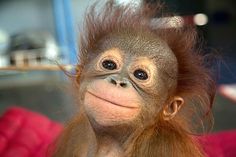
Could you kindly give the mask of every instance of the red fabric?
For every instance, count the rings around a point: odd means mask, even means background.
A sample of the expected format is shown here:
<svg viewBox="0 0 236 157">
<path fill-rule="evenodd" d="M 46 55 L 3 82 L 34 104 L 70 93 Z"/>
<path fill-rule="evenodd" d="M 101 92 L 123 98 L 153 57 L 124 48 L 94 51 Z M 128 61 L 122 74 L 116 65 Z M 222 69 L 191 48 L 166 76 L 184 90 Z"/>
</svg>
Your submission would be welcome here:
<svg viewBox="0 0 236 157">
<path fill-rule="evenodd" d="M 28 110 L 16 107 L 14 107 L 5 112 L 5 113 L 0 119 L 0 156 L 3 157 L 45 157 L 49 146 L 58 135 L 63 127 L 59 124 L 50 120 L 46 117 L 37 113 L 29 111 Z"/>
<path fill-rule="evenodd" d="M 209 157 L 236 157 L 236 130 L 232 130 L 230 131 L 226 131 L 218 133 L 211 134 L 201 138 L 201 144 L 202 144 L 205 151 L 208 156 Z"/>
<path fill-rule="evenodd" d="M 3 157 L 46 157 L 48 147 L 54 140 L 58 136 L 62 129 L 62 126 L 59 124 L 50 120 L 44 116 L 34 112 L 28 111 L 28 110 L 16 107 L 13 107 L 6 112 L 0 119 L 0 156 Z M 200 141 L 207 154 L 208 157 L 236 157 L 236 130 L 234 131 L 227 131 L 219 133 L 211 134 L 201 138 Z"/>
</svg>

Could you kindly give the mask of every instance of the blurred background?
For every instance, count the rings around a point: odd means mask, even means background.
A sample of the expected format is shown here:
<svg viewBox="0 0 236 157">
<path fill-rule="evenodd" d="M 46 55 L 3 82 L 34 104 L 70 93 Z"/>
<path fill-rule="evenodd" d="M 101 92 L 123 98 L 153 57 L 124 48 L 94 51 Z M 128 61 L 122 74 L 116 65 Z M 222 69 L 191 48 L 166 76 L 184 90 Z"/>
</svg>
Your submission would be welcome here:
<svg viewBox="0 0 236 157">
<path fill-rule="evenodd" d="M 72 114 L 75 103 L 70 91 L 70 80 L 57 66 L 58 63 L 68 70 L 72 71 L 77 62 L 77 38 L 79 34 L 79 28 L 82 24 L 86 8 L 96 0 L 0 0 L 0 115 L 12 105 L 25 107 L 44 114 L 53 119 L 62 122 L 66 121 Z M 214 131 L 227 130 L 236 128 L 236 31 L 236 1 L 232 0 L 207 0 L 203 1 L 195 0 L 163 0 L 170 8 L 170 10 L 177 13 L 175 18 L 179 19 L 179 23 L 170 24 L 171 27 L 180 27 L 184 25 L 196 25 L 200 33 L 204 36 L 206 45 L 209 47 L 209 51 L 217 51 L 221 57 L 218 69 L 218 90 L 216 100 L 213 109 L 215 117 L 215 122 Z M 117 0 L 117 5 L 124 5 L 131 0 Z M 136 0 L 132 2 L 139 6 L 141 0 Z M 148 2 L 155 2 L 155 0 L 145 0 Z"/>
</svg>

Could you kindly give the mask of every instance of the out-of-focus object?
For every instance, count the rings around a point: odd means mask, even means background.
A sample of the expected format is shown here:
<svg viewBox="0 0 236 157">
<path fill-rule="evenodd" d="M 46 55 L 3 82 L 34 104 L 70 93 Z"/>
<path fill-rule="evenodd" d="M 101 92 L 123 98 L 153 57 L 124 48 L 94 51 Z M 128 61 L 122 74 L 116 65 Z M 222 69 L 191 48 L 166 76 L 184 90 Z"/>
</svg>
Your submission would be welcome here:
<svg viewBox="0 0 236 157">
<path fill-rule="evenodd" d="M 54 63 L 55 65 L 55 61 L 59 59 L 59 52 L 53 37 L 48 33 L 46 32 L 42 32 L 38 31 L 40 32 L 28 32 L 16 34 L 11 37 L 9 46 L 7 54 L 10 56 L 10 65 L 21 66 L 41 65 L 42 64 L 52 64 L 52 61 L 54 61 L 53 65 Z"/>
<path fill-rule="evenodd" d="M 29 31 L 31 32 L 25 32 L 16 34 L 11 36 L 8 48 L 1 56 L 0 54 L 0 66 L 1 74 L 5 74 L 5 72 L 16 71 L 40 70 L 59 70 L 63 69 L 66 70 L 70 70 L 74 67 L 71 65 L 57 65 L 63 60 L 62 55 L 60 55 L 59 48 L 58 48 L 54 39 L 49 33 L 40 31 L 35 32 Z"/>
<path fill-rule="evenodd" d="M 76 67 L 73 65 L 68 65 L 70 64 L 64 65 L 60 65 L 54 64 L 56 65 L 40 65 L 24 66 L 8 66 L 0 67 L 0 69 L 1 71 L 5 71 L 6 72 L 7 70 L 7 73 L 4 73 L 7 74 L 8 72 L 8 75 L 10 70 L 11 72 L 9 73 L 14 73 L 13 71 L 17 72 L 22 71 L 33 71 L 37 70 L 42 71 L 42 70 L 55 71 L 61 70 L 64 71 L 64 70 L 68 72 L 73 70 Z M 1 76 L 1 73 L 0 74 Z"/>
<path fill-rule="evenodd" d="M 227 130 L 229 131 L 224 131 L 215 133 L 200 137 L 200 141 L 205 152 L 207 157 L 235 157 L 236 155 L 236 150 L 235 152 L 236 144 L 236 140 L 235 142 L 236 136 L 236 130 Z"/>
<path fill-rule="evenodd" d="M 233 85 L 221 85 L 219 88 L 219 90 L 220 94 L 221 94 L 226 97 L 235 102 L 236 104 L 236 84 L 231 84 Z"/>
<path fill-rule="evenodd" d="M 207 24 L 208 22 L 208 16 L 206 14 L 202 13 L 199 13 L 195 15 L 194 14 L 193 19 L 194 23 L 198 26 L 203 26 Z"/>
<path fill-rule="evenodd" d="M 133 8 L 140 6 L 142 2 L 141 0 L 116 0 L 115 2 L 119 5 L 129 5 L 127 4 L 132 5 L 135 7 Z"/>
<path fill-rule="evenodd" d="M 173 16 L 171 17 L 157 18 L 153 18 L 153 20 L 151 22 L 151 26 L 154 27 L 161 28 L 159 27 L 168 28 L 174 28 L 183 27 L 184 25 L 184 18 L 180 16 Z"/>
<path fill-rule="evenodd" d="M 41 114 L 30 111 L 22 108 L 17 107 L 13 107 L 8 110 L 0 118 L 0 156 L 5 157 L 44 157 L 48 155 L 49 145 L 52 144 L 56 137 L 58 136 L 62 129 L 62 125 L 49 119 Z"/>
<path fill-rule="evenodd" d="M 8 45 L 9 38 L 8 34 L 4 31 L 0 29 L 0 55 L 5 52 L 6 49 Z"/>
<path fill-rule="evenodd" d="M 4 66 L 8 65 L 8 58 L 3 54 L 6 52 L 7 46 L 8 48 L 9 37 L 7 33 L 0 29 L 0 66 Z"/>
</svg>

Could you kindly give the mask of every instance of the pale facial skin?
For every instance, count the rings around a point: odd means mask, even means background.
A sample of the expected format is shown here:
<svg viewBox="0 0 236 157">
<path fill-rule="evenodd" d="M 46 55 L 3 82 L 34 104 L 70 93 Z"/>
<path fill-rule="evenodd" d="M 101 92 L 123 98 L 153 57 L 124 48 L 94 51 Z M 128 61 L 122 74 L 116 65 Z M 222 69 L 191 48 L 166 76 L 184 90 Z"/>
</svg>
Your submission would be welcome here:
<svg viewBox="0 0 236 157">
<path fill-rule="evenodd" d="M 128 49 L 124 48 L 114 41 L 115 45 L 114 47 L 105 47 L 103 51 L 92 60 L 89 64 L 84 75 L 86 79 L 84 101 L 84 109 L 96 131 L 96 127 L 107 128 L 125 125 L 135 129 L 142 126 L 142 121 L 150 121 L 158 115 L 158 112 L 162 111 L 163 117 L 166 120 L 173 118 L 184 102 L 182 98 L 178 96 L 174 96 L 167 102 L 169 95 L 168 91 L 170 90 L 169 86 L 176 86 L 176 81 L 165 76 L 167 72 L 170 75 L 175 75 L 177 66 L 177 61 L 171 50 L 160 40 L 157 46 L 164 45 L 164 46 L 159 47 L 160 54 L 156 53 L 155 49 L 147 54 L 144 52 L 139 52 L 138 55 L 125 53 Z M 102 133 L 104 129 L 100 134 L 98 130 L 98 150 L 97 156 L 122 156 L 122 147 L 116 137 L 117 131 L 113 134 L 106 136 Z M 146 51 L 150 46 L 148 48 L 138 49 L 135 51 L 140 50 Z M 125 132 L 120 133 L 122 137 Z M 169 67 L 174 65 L 174 69 Z M 171 66 L 168 62 L 172 63 Z"/>
<path fill-rule="evenodd" d="M 85 108 L 87 113 L 93 115 L 95 120 L 102 126 L 107 126 L 121 124 L 125 122 L 126 123 L 135 119 L 140 113 L 142 104 L 144 103 L 141 96 L 135 89 L 128 79 L 117 74 L 112 74 L 104 79 L 100 79 L 92 81 L 91 84 L 88 85 L 86 94 L 85 95 Z M 95 68 L 99 71 L 109 73 L 124 73 L 124 71 L 129 71 L 127 72 L 132 73 L 131 71 L 136 71 L 134 70 L 139 68 L 132 65 L 128 65 L 128 69 L 124 68 L 122 63 L 125 61 L 122 59 L 123 54 L 118 48 L 114 48 L 106 51 L 100 56 Z M 115 64 L 117 69 L 111 70 L 104 68 L 102 64 L 109 60 L 113 62 L 114 66 Z M 148 70 L 150 76 L 152 71 L 147 69 L 153 69 L 152 64 L 149 65 L 144 61 L 143 65 L 138 65 L 144 67 Z M 135 81 L 140 81 L 132 75 L 128 76 Z M 151 81 L 149 77 L 147 80 L 143 81 L 148 85 L 148 81 Z"/>
</svg>

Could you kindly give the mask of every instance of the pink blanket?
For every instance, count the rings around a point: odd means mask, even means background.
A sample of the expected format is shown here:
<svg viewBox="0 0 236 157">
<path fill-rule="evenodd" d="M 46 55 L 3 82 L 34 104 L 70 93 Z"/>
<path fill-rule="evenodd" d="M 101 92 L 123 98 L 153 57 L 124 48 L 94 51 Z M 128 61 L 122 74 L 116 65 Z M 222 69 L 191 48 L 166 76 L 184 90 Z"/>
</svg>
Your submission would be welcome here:
<svg viewBox="0 0 236 157">
<path fill-rule="evenodd" d="M 5 112 L 5 113 L 0 119 L 0 156 L 3 157 L 45 157 L 48 149 L 49 144 L 53 142 L 60 132 L 63 127 L 59 124 L 50 120 L 44 116 L 21 108 L 14 107 Z"/>
<path fill-rule="evenodd" d="M 227 131 L 216 133 L 211 134 L 201 138 L 201 142 L 206 153 L 207 153 L 208 157 L 236 157 L 236 130 L 230 130 L 232 131 Z"/>
<path fill-rule="evenodd" d="M 29 111 L 28 110 L 16 107 L 14 107 L 5 112 L 5 113 L 0 119 L 0 156 L 3 157 L 46 157 L 48 150 L 49 145 L 52 143 L 62 130 L 62 125 L 52 121 L 46 117 L 37 113 Z M 218 133 L 212 134 L 202 138 L 200 140 L 208 156 L 209 157 L 236 157 L 236 130 L 234 131 L 229 131 Z"/>
</svg>

